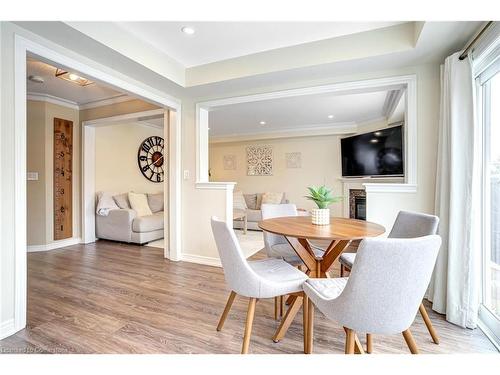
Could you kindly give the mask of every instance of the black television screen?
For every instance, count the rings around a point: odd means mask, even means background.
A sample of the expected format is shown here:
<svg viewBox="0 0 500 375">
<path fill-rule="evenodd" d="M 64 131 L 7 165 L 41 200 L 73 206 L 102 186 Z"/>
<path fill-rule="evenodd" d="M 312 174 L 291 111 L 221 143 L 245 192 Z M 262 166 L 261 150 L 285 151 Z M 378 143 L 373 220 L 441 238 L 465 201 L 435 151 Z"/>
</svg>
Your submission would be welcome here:
<svg viewBox="0 0 500 375">
<path fill-rule="evenodd" d="M 403 153 L 403 125 L 341 139 L 342 177 L 377 176 L 404 176 Z"/>
</svg>

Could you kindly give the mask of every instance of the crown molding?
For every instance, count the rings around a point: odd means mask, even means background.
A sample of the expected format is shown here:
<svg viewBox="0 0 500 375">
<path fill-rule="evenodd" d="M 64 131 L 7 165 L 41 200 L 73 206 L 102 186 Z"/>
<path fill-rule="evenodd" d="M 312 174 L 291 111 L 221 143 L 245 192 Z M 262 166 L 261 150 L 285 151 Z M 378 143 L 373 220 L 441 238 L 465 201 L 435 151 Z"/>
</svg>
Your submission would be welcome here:
<svg viewBox="0 0 500 375">
<path fill-rule="evenodd" d="M 307 137 L 333 135 L 344 135 L 356 133 L 358 129 L 357 124 L 353 122 L 346 122 L 344 123 L 338 123 L 332 126 L 332 124 L 326 125 L 308 126 L 303 126 L 291 129 L 285 129 L 272 131 L 252 133 L 248 133 L 224 136 L 214 136 L 209 138 L 209 143 L 213 144 L 218 143 L 223 143 L 271 139 L 286 138 Z"/>
<path fill-rule="evenodd" d="M 72 101 L 54 96 L 47 94 L 42 93 L 28 92 L 27 95 L 27 100 L 47 102 L 50 103 L 66 107 L 76 110 L 80 109 L 77 103 Z"/>
<path fill-rule="evenodd" d="M 48 102 L 54 104 L 66 107 L 77 110 L 81 110 L 94 108 L 128 101 L 136 99 L 125 94 L 105 99 L 90 102 L 79 105 L 78 103 L 62 98 L 54 96 L 49 94 L 33 92 L 27 92 L 27 100 Z"/>
<path fill-rule="evenodd" d="M 94 101 L 93 101 L 79 105 L 80 110 L 89 109 L 119 103 L 133 100 L 136 99 L 125 94 L 122 94 L 111 98 Z"/>
</svg>

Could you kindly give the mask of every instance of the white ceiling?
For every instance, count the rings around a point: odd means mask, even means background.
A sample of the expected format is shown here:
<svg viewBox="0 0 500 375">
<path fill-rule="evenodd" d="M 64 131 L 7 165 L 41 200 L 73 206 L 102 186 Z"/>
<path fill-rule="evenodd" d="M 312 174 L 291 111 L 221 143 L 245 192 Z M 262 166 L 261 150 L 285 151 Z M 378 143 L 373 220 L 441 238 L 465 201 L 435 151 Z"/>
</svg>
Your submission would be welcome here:
<svg viewBox="0 0 500 375">
<path fill-rule="evenodd" d="M 65 22 L 71 27 L 177 84 L 190 90 L 196 96 L 211 96 L 226 95 L 228 90 L 248 90 L 252 86 L 284 84 L 293 81 L 322 79 L 345 75 L 433 63 L 441 63 L 446 56 L 464 47 L 484 23 L 479 21 L 429 22 L 330 22 L 326 23 L 308 22 L 145 22 L 99 22 Z M 180 30 L 185 24 L 197 29 L 193 36 L 183 34 Z"/>
<path fill-rule="evenodd" d="M 186 67 L 191 67 L 279 48 L 347 35 L 392 26 L 403 22 L 195 22 L 188 21 L 184 22 L 118 22 L 117 25 L 126 31 L 168 55 Z M 180 30 L 184 26 L 192 27 L 196 32 L 192 35 L 187 35 Z"/>
<path fill-rule="evenodd" d="M 310 130 L 340 127 L 347 125 L 356 125 L 373 121 L 381 121 L 385 119 L 384 104 L 389 91 L 374 91 L 376 92 L 358 93 L 339 95 L 334 93 L 284 98 L 216 107 L 209 112 L 210 137 L 228 137 L 242 135 L 250 135 L 301 130 Z M 260 121 L 265 121 L 266 125 L 261 125 Z M 328 118 L 329 115 L 334 115 L 333 119 Z"/>
<path fill-rule="evenodd" d="M 43 77 L 45 83 L 37 83 L 27 80 L 27 89 L 28 93 L 46 94 L 72 102 L 78 105 L 86 104 L 97 101 L 124 96 L 124 94 L 108 87 L 99 82 L 86 86 L 80 86 L 56 77 L 55 76 L 56 67 L 50 65 L 32 58 L 28 58 L 27 65 L 27 78 L 31 75 L 35 75 Z"/>
</svg>

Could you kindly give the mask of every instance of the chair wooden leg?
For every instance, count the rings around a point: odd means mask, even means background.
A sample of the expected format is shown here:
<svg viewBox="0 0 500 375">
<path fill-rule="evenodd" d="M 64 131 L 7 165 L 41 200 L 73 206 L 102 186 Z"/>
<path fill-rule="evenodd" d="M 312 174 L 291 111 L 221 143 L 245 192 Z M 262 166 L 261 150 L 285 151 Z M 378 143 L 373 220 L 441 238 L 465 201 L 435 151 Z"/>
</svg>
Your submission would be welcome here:
<svg viewBox="0 0 500 375">
<path fill-rule="evenodd" d="M 365 354 L 365 352 L 361 343 L 357 335 L 357 334 L 354 333 L 354 354 Z M 344 330 L 347 336 L 347 329 L 348 328 L 344 327 Z"/>
<path fill-rule="evenodd" d="M 308 349 L 308 342 L 309 344 L 308 336 L 308 332 L 309 304 L 309 300 L 308 296 L 304 293 L 303 302 L 303 332 L 304 352 L 306 354 L 308 354 L 309 350 Z"/>
<path fill-rule="evenodd" d="M 369 354 L 373 353 L 372 352 L 373 344 L 372 338 L 372 334 L 366 334 L 367 350 L 365 351 Z"/>
<path fill-rule="evenodd" d="M 255 298 L 250 298 L 248 308 L 245 329 L 241 354 L 247 354 L 249 346 L 254 316 L 257 299 Z"/>
<path fill-rule="evenodd" d="M 435 329 L 432 324 L 432 323 L 424 306 L 422 302 L 419 307 L 419 311 L 430 334 L 432 339 L 435 344 L 439 344 L 439 338 Z"/>
<path fill-rule="evenodd" d="M 284 296 L 280 296 L 279 299 L 280 297 L 280 311 L 279 313 L 280 317 L 283 317 L 284 305 Z"/>
<path fill-rule="evenodd" d="M 221 331 L 222 328 L 229 312 L 232 306 L 234 300 L 236 296 L 236 293 L 233 291 L 231 291 L 224 310 L 218 324 L 216 329 L 217 331 Z"/>
<path fill-rule="evenodd" d="M 355 344 L 355 332 L 352 330 L 348 328 L 344 327 L 344 328 L 346 332 L 345 354 L 354 354 Z"/>
<path fill-rule="evenodd" d="M 308 324 L 307 331 L 307 354 L 311 354 L 313 350 L 314 325 L 314 306 L 311 300 L 309 298 L 308 300 L 308 311 L 307 326 Z"/>
<path fill-rule="evenodd" d="M 402 332 L 402 333 L 405 340 L 412 354 L 419 354 L 419 351 L 417 346 L 409 329 L 406 330 Z"/>
<path fill-rule="evenodd" d="M 341 263 L 340 268 L 340 277 L 344 277 L 344 267 Z"/>
<path fill-rule="evenodd" d="M 275 297 L 274 300 L 274 319 L 277 320 L 278 320 L 278 309 L 279 297 Z"/>
</svg>

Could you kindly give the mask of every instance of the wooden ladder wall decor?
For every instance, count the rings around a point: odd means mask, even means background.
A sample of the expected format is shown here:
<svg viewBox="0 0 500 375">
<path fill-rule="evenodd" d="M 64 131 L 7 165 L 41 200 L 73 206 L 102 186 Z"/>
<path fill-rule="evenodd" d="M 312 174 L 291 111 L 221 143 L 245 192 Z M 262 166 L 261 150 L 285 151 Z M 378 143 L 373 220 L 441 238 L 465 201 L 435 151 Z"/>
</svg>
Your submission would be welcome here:
<svg viewBox="0 0 500 375">
<path fill-rule="evenodd" d="M 53 172 L 54 180 L 54 240 L 60 240 L 72 237 L 73 222 L 72 217 L 72 182 L 73 132 L 73 122 L 68 120 L 54 118 L 54 168 Z"/>
</svg>

